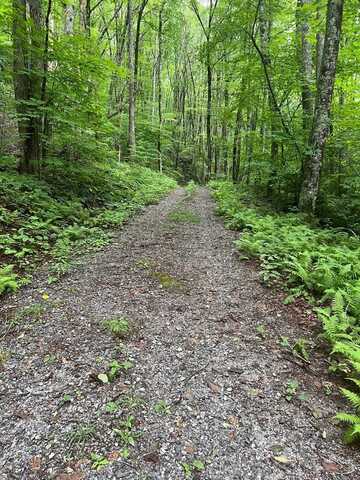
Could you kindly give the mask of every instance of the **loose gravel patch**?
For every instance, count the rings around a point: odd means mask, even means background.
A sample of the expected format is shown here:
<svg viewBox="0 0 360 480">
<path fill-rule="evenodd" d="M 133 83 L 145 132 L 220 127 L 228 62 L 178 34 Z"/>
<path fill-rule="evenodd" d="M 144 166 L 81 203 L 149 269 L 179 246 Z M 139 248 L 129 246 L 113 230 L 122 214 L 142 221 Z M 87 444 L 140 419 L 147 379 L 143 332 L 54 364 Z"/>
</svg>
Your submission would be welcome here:
<svg viewBox="0 0 360 480">
<path fill-rule="evenodd" d="M 341 430 L 332 419 L 335 412 L 344 407 L 333 379 L 326 374 L 326 361 L 313 319 L 304 311 L 282 305 L 278 294 L 263 286 L 256 267 L 240 260 L 233 245 L 236 234 L 226 230 L 214 213 L 214 204 L 207 189 L 199 189 L 192 198 L 179 188 L 159 204 L 149 207 L 116 235 L 112 244 L 95 256 L 83 258 L 81 264 L 56 284 L 46 285 L 46 273 L 40 273 L 33 283 L 5 301 L 0 308 L 2 336 L 0 346 L 0 479 L 52 479 L 63 480 L 104 479 L 181 480 L 185 478 L 216 480 L 360 479 L 359 451 L 341 444 Z M 310 340 L 310 365 L 293 355 L 290 348 L 300 337 Z M 131 328 L 124 337 L 113 334 L 106 326 L 108 319 L 128 319 Z M 6 326 L 21 310 L 30 306 L 29 314 L 23 314 L 10 331 Z"/>
</svg>

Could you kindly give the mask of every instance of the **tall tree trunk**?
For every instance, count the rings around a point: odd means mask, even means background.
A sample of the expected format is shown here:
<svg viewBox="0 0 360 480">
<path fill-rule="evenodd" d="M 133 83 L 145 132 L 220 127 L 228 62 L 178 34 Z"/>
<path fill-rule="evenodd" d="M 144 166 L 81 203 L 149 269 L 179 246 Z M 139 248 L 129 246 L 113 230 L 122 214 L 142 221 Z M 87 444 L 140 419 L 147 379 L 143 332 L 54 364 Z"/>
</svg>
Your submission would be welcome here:
<svg viewBox="0 0 360 480">
<path fill-rule="evenodd" d="M 79 0 L 80 18 L 80 26 L 83 32 L 84 31 L 89 37 L 91 33 L 91 0 Z"/>
<path fill-rule="evenodd" d="M 207 106 L 206 122 L 207 156 L 207 178 L 211 178 L 212 168 L 212 124 L 211 120 L 212 112 L 212 71 L 210 55 L 210 44 L 208 39 L 207 46 Z"/>
<path fill-rule="evenodd" d="M 299 207 L 301 211 L 312 213 L 315 211 L 316 203 L 318 198 L 320 174 L 325 145 L 330 131 L 330 112 L 336 73 L 336 68 L 340 42 L 344 0 L 328 0 L 327 9 L 327 20 L 322 59 L 318 82 L 313 124 L 309 142 L 309 153 L 305 156 L 304 165 L 304 173 L 299 202 Z"/>
<path fill-rule="evenodd" d="M 303 126 L 305 141 L 308 139 L 311 128 L 312 120 L 313 116 L 314 102 L 312 90 L 313 78 L 312 50 L 312 46 L 309 39 L 310 28 L 309 27 L 309 23 L 306 17 L 307 13 L 305 8 L 312 4 L 314 0 L 298 0 L 297 7 L 297 29 L 299 46 L 298 47 L 299 64 L 300 70 L 301 92 L 301 96 L 303 116 Z"/>
<path fill-rule="evenodd" d="M 321 30 L 317 32 L 316 37 L 316 76 L 317 82 L 320 74 L 322 57 L 324 45 L 324 36 L 322 31 Z M 320 25 L 321 19 L 321 6 L 320 4 L 321 0 L 317 0 L 317 20 Z"/>
<path fill-rule="evenodd" d="M 128 70 L 128 152 L 129 158 L 133 160 L 136 154 L 136 138 L 135 115 L 136 115 L 135 108 L 135 76 L 134 53 L 133 19 L 133 11 L 132 0 L 128 0 Z"/>
<path fill-rule="evenodd" d="M 228 173 L 228 134 L 227 117 L 227 113 L 229 105 L 229 98 L 228 79 L 225 72 L 224 99 L 224 104 L 225 114 L 222 123 L 222 145 L 223 167 L 223 171 L 227 179 Z"/>
<path fill-rule="evenodd" d="M 240 169 L 241 145 L 241 140 L 242 118 L 242 113 L 240 105 L 237 110 L 237 114 L 235 123 L 234 136 L 233 145 L 232 168 L 232 179 L 234 183 L 238 182 Z"/>
<path fill-rule="evenodd" d="M 158 26 L 158 63 L 157 76 L 158 98 L 158 120 L 159 124 L 158 137 L 157 147 L 158 153 L 158 168 L 161 173 L 163 169 L 162 156 L 162 144 L 161 146 L 162 138 L 162 83 L 161 79 L 162 71 L 162 45 L 163 23 L 163 12 L 164 2 L 160 7 L 159 11 Z"/>
<path fill-rule="evenodd" d="M 18 117 L 18 125 L 22 148 L 22 156 L 19 166 L 19 170 L 24 173 L 33 173 L 40 169 L 41 157 L 41 132 L 42 120 L 40 111 L 43 65 L 43 42 L 41 0 L 13 0 L 13 38 L 14 60 L 13 69 L 15 98 Z M 29 18 L 26 17 L 29 12 Z"/>
<path fill-rule="evenodd" d="M 271 160 L 270 173 L 267 186 L 268 195 L 271 196 L 273 192 L 274 180 L 277 176 L 278 164 L 278 156 L 279 146 L 277 138 L 279 127 L 279 113 L 276 107 L 275 101 L 268 84 L 268 98 L 270 111 L 271 149 Z M 269 51 L 271 27 L 271 21 L 269 7 L 267 0 L 261 0 L 259 4 L 259 16 L 260 38 L 262 53 L 262 58 L 264 65 L 267 69 L 270 84 L 272 83 L 271 60 Z"/>
<path fill-rule="evenodd" d="M 64 33 L 67 35 L 73 35 L 74 31 L 74 27 L 75 9 L 74 5 L 70 3 L 64 3 L 63 6 L 64 29 Z"/>
</svg>

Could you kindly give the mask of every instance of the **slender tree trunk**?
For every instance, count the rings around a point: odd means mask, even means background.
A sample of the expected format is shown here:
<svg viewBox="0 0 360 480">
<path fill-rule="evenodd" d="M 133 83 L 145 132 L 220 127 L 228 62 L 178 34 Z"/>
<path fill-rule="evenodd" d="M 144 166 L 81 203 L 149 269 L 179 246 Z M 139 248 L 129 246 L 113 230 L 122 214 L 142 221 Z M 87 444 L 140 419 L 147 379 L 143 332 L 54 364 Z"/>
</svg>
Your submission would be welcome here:
<svg viewBox="0 0 360 480">
<path fill-rule="evenodd" d="M 19 166 L 19 170 L 24 173 L 33 173 L 40 170 L 41 158 L 41 132 L 42 120 L 40 109 L 42 86 L 43 62 L 43 47 L 42 14 L 40 0 L 13 0 L 13 37 L 14 59 L 13 69 L 14 73 L 14 86 L 16 105 L 18 117 L 18 125 L 22 146 L 22 156 Z"/>
<path fill-rule="evenodd" d="M 310 30 L 308 21 L 306 17 L 307 13 L 305 7 L 307 7 L 313 3 L 313 0 L 298 0 L 297 22 L 298 40 L 299 43 L 298 50 L 300 73 L 301 89 L 301 96 L 303 115 L 303 126 L 305 141 L 307 141 L 311 129 L 314 107 L 314 102 L 312 90 L 313 78 L 312 50 L 312 46 L 309 39 Z"/>
<path fill-rule="evenodd" d="M 67 35 L 73 35 L 74 31 L 74 30 L 75 8 L 73 4 L 69 3 L 64 3 L 63 5 L 64 25 L 64 33 Z"/>
<path fill-rule="evenodd" d="M 232 179 L 234 183 L 238 182 L 240 169 L 241 145 L 241 140 L 242 118 L 242 112 L 240 107 L 238 107 L 237 112 L 234 131 L 233 151 L 232 162 Z"/>
<path fill-rule="evenodd" d="M 305 156 L 304 165 L 304 174 L 299 201 L 299 207 L 301 211 L 312 213 L 315 211 L 316 203 L 318 198 L 320 175 L 321 168 L 325 145 L 330 131 L 330 112 L 335 80 L 337 61 L 339 49 L 341 32 L 343 9 L 344 0 L 328 0 L 327 9 L 327 22 L 321 66 L 318 83 L 313 124 L 309 144 L 309 153 Z"/>
<path fill-rule="evenodd" d="M 316 76 L 317 82 L 320 74 L 322 57 L 324 45 L 324 36 L 322 31 L 318 31 L 316 35 Z M 317 20 L 319 24 L 321 20 L 321 8 L 320 1 L 322 0 L 317 0 Z"/>
<path fill-rule="evenodd" d="M 211 118 L 212 112 L 212 70 L 210 62 L 210 46 L 208 42 L 207 48 L 208 52 L 207 55 L 207 103 L 206 126 L 207 150 L 207 177 L 210 178 L 212 171 L 212 136 L 211 132 L 212 126 Z"/>
<path fill-rule="evenodd" d="M 80 26 L 83 32 L 84 31 L 89 37 L 91 33 L 91 0 L 79 0 L 80 18 Z"/>
<path fill-rule="evenodd" d="M 229 105 L 229 97 L 228 80 L 225 75 L 224 96 L 225 117 L 222 122 L 222 143 L 223 165 L 223 171 L 227 179 L 228 176 L 228 135 L 227 116 L 227 112 Z"/>
<path fill-rule="evenodd" d="M 163 23 L 163 4 L 160 8 L 159 12 L 158 25 L 158 63 L 157 76 L 158 98 L 158 118 L 159 126 L 157 147 L 158 153 L 158 168 L 161 173 L 163 169 L 161 145 L 162 140 L 161 135 L 162 137 L 162 83 L 161 79 L 162 73 L 162 45 Z"/>
<path fill-rule="evenodd" d="M 128 154 L 130 159 L 134 160 L 136 153 L 136 134 L 135 117 L 136 113 L 135 108 L 135 76 L 134 53 L 133 23 L 133 11 L 132 0 L 128 0 L 128 73 Z"/>
</svg>

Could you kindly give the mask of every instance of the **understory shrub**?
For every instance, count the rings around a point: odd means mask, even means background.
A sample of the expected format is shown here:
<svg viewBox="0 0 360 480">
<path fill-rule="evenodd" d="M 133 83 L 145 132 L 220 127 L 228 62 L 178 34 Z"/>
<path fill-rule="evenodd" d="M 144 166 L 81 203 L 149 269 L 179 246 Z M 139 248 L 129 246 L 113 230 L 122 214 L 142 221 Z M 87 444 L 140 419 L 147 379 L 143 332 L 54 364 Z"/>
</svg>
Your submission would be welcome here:
<svg viewBox="0 0 360 480">
<path fill-rule="evenodd" d="M 342 358 L 341 369 L 346 376 L 352 375 L 351 382 L 357 388 L 360 384 L 358 376 L 360 372 L 360 241 L 358 237 L 347 232 L 331 229 L 323 229 L 307 224 L 301 214 L 278 214 L 246 205 L 245 194 L 230 182 L 215 182 L 210 184 L 218 205 L 218 213 L 224 216 L 226 225 L 230 228 L 243 231 L 236 244 L 241 251 L 260 260 L 264 281 L 277 283 L 289 290 L 288 302 L 299 296 L 305 296 L 315 307 L 324 329 L 324 336 L 332 346 L 331 352 L 335 359 Z M 339 414 L 338 418 L 350 425 L 345 437 L 348 442 L 360 439 L 360 416 L 349 414 Z M 342 389 L 343 393 L 357 411 L 360 412 L 360 395 L 351 389 Z"/>
</svg>

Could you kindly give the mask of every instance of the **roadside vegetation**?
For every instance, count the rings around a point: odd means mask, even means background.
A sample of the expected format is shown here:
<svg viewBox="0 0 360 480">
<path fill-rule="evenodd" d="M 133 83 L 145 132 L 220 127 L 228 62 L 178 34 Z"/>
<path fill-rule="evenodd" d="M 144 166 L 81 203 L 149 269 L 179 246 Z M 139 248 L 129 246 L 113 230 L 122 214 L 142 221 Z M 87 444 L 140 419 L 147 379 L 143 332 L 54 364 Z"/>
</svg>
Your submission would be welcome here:
<svg viewBox="0 0 360 480">
<path fill-rule="evenodd" d="M 260 261 L 262 276 L 267 283 L 279 285 L 289 291 L 285 302 L 290 303 L 298 297 L 305 297 L 314 308 L 323 326 L 323 335 L 331 347 L 331 371 L 345 375 L 351 386 L 342 389 L 342 393 L 350 402 L 356 411 L 360 412 L 360 396 L 358 390 L 360 382 L 360 240 L 356 235 L 341 230 L 320 228 L 307 223 L 303 215 L 294 213 L 279 214 L 266 208 L 249 203 L 248 194 L 231 183 L 218 181 L 210 183 L 218 206 L 218 213 L 223 216 L 227 227 L 242 232 L 236 244 L 240 251 Z M 360 415 L 339 413 L 336 418 L 349 424 L 345 437 L 348 442 L 360 439 Z"/>
<path fill-rule="evenodd" d="M 29 280 L 29 275 L 40 262 L 48 261 L 50 265 L 49 282 L 56 281 L 59 276 L 67 272 L 71 266 L 74 255 L 96 250 L 107 244 L 111 237 L 111 230 L 123 224 L 132 215 L 147 204 L 157 201 L 176 185 L 175 181 L 166 176 L 145 167 L 130 165 L 102 164 L 80 167 L 67 166 L 60 162 L 50 165 L 39 178 L 35 176 L 20 175 L 16 172 L 14 160 L 10 168 L 11 161 L 7 158 L 0 175 L 0 293 L 15 291 L 23 283 Z"/>
</svg>

